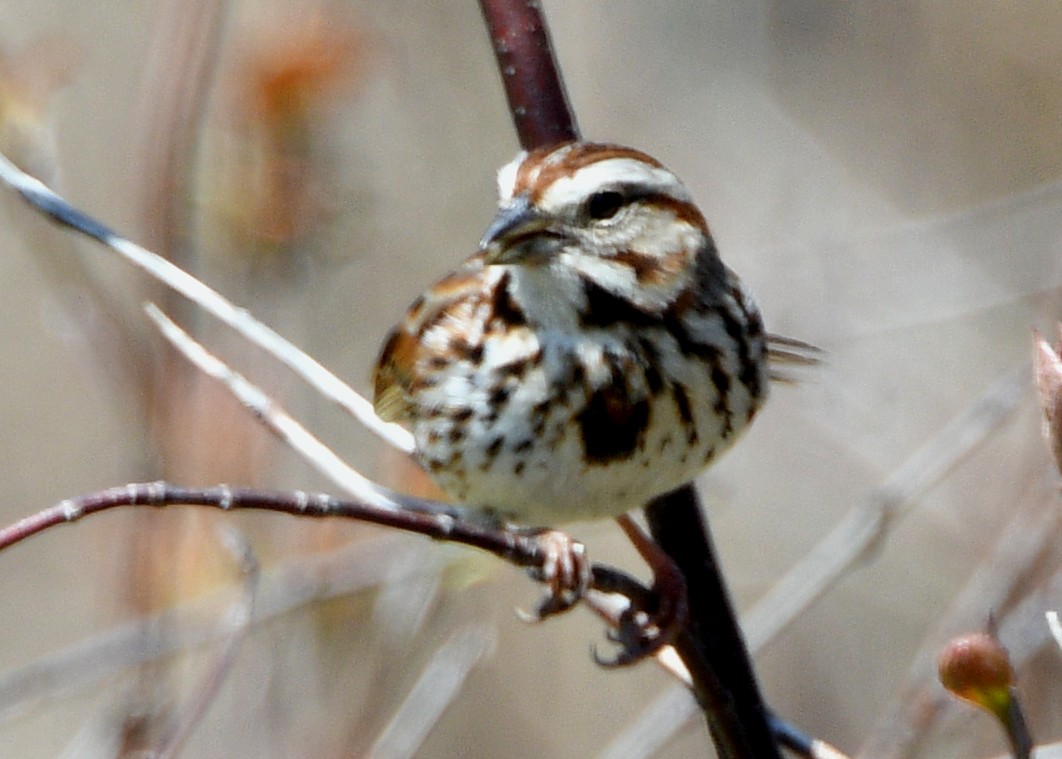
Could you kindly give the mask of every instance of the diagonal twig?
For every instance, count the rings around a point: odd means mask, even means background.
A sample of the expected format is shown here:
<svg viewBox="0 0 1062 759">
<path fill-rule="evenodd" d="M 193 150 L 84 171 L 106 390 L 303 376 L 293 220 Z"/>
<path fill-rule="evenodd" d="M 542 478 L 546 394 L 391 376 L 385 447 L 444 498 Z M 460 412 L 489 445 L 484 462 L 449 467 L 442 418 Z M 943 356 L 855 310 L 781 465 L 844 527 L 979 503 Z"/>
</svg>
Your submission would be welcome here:
<svg viewBox="0 0 1062 759">
<path fill-rule="evenodd" d="M 22 171 L 4 155 L 0 153 L 0 180 L 14 190 L 35 209 L 49 216 L 55 221 L 99 242 L 125 259 L 137 268 L 190 300 L 287 366 L 323 396 L 338 405 L 388 444 L 406 453 L 413 451 L 412 435 L 400 426 L 380 420 L 367 400 L 355 392 L 336 376 L 289 341 L 205 284 L 165 259 L 123 237 L 100 222 L 74 207 L 39 180 Z"/>
<path fill-rule="evenodd" d="M 483 625 L 471 625 L 454 634 L 446 643 L 433 653 L 431 659 L 401 705 L 394 712 L 388 724 L 377 738 L 370 755 L 397 759 L 415 756 L 428 734 L 451 703 L 473 668 L 495 645 L 495 630 Z"/>
<path fill-rule="evenodd" d="M 988 438 L 990 432 L 1007 419 L 1018 403 L 1028 383 L 1028 368 L 1024 366 L 999 378 L 967 409 L 912 455 L 869 495 L 865 503 L 853 508 L 827 536 L 782 577 L 760 601 L 748 612 L 743 621 L 751 649 L 759 653 L 801 612 L 829 589 L 847 570 L 881 543 L 889 528 L 920 495 L 939 482 L 961 461 Z"/>
<path fill-rule="evenodd" d="M 246 600 L 232 600 L 233 590 L 228 585 L 197 599 L 182 602 L 158 613 L 124 623 L 79 642 L 66 649 L 0 674 L 0 721 L 9 718 L 46 699 L 78 691 L 128 668 L 159 660 L 224 640 L 231 628 L 229 611 L 234 603 L 244 605 Z M 407 578 L 430 569 L 423 563 L 402 568 L 396 577 L 395 557 L 405 556 L 405 535 L 379 535 L 320 555 L 303 556 L 280 567 L 263 572 L 254 602 L 254 619 L 257 624 L 277 618 L 314 603 L 360 592 L 387 581 Z"/>
</svg>

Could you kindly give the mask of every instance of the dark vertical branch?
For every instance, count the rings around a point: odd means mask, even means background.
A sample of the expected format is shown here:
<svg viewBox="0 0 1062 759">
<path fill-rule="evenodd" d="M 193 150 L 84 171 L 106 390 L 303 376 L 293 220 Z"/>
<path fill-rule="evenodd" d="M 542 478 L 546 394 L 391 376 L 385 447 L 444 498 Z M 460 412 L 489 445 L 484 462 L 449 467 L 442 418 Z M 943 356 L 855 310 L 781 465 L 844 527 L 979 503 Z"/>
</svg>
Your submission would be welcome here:
<svg viewBox="0 0 1062 759">
<path fill-rule="evenodd" d="M 479 0 L 497 62 L 521 147 L 528 150 L 578 139 L 578 129 L 556 64 L 549 32 L 538 0 Z"/>
<path fill-rule="evenodd" d="M 652 500 L 645 511 L 653 538 L 677 564 L 687 578 L 689 617 L 687 632 L 675 641 L 677 651 L 691 672 L 696 697 L 704 710 L 718 753 L 722 759 L 777 759 L 780 755 L 768 722 L 768 716 L 717 558 L 707 523 L 703 519 L 698 496 L 691 484 Z"/>
<path fill-rule="evenodd" d="M 767 716 L 747 652 L 693 487 L 687 486 L 654 500 L 646 509 L 653 537 L 684 572 L 689 590 L 690 617 L 687 628 L 674 644 L 693 675 L 695 693 L 704 711 L 720 757 L 724 759 L 777 759 L 780 755 L 767 722 Z M 480 0 L 519 140 L 523 149 L 533 149 L 579 138 L 577 127 L 556 65 L 546 23 L 538 0 Z"/>
</svg>

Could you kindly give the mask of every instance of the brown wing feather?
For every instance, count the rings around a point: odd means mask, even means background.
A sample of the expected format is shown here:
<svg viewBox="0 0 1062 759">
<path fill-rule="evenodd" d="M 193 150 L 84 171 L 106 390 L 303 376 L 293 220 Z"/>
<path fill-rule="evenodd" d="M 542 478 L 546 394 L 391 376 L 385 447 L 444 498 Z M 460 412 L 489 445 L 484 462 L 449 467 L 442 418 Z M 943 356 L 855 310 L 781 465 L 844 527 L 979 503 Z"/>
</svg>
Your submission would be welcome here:
<svg viewBox="0 0 1062 759">
<path fill-rule="evenodd" d="M 410 413 L 408 398 L 408 391 L 412 381 L 412 368 L 416 360 L 416 337 L 405 330 L 401 324 L 391 332 L 383 346 L 374 371 L 373 381 L 374 387 L 374 408 L 377 415 L 382 419 L 389 422 L 399 422 L 408 420 Z"/>
<path fill-rule="evenodd" d="M 373 374 L 374 396 L 374 408 L 378 416 L 386 421 L 409 421 L 413 410 L 409 395 L 417 377 L 417 364 L 422 359 L 426 349 L 423 338 L 425 331 L 435 324 L 449 311 L 471 295 L 477 295 L 481 292 L 483 264 L 481 254 L 476 254 L 464 262 L 461 267 L 445 276 L 412 304 L 403 319 L 390 333 L 384 343 Z"/>
</svg>

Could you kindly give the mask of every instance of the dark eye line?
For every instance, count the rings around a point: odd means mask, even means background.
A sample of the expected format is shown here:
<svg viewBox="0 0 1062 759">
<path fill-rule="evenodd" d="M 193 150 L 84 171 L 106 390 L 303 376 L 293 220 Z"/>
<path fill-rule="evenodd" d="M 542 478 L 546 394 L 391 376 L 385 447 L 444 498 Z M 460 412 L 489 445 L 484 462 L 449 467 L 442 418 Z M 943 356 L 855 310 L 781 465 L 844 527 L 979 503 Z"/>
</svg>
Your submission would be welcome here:
<svg viewBox="0 0 1062 759">
<path fill-rule="evenodd" d="M 583 203 L 582 210 L 585 215 L 591 219 L 601 221 L 612 218 L 626 205 L 645 196 L 645 188 L 640 188 L 629 185 L 618 185 L 600 190 L 590 195 Z"/>
<path fill-rule="evenodd" d="M 603 221 L 613 218 L 624 206 L 628 206 L 636 202 L 654 201 L 658 199 L 671 200 L 671 196 L 661 192 L 657 189 L 639 185 L 626 184 L 613 186 L 594 193 L 582 203 L 581 211 L 590 219 L 596 221 Z M 608 213 L 604 215 L 597 215 L 591 205 L 598 199 L 600 203 L 601 196 L 616 195 L 609 201 L 615 203 L 615 207 L 608 206 Z"/>
</svg>

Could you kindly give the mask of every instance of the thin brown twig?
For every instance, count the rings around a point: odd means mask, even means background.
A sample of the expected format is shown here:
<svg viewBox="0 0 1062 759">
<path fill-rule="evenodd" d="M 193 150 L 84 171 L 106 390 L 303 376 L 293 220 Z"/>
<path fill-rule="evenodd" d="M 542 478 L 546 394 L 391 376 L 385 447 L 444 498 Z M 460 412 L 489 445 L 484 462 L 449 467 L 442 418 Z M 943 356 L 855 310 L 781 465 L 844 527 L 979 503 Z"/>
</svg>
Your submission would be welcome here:
<svg viewBox="0 0 1062 759">
<path fill-rule="evenodd" d="M 301 491 L 269 491 L 223 485 L 200 488 L 183 487 L 164 482 L 129 484 L 65 500 L 0 530 L 0 552 L 56 526 L 75 522 L 98 513 L 124 507 L 204 506 L 224 510 L 261 510 L 302 517 L 334 517 L 352 519 L 480 549 L 521 568 L 540 570 L 549 557 L 535 536 L 458 518 L 450 505 L 395 493 L 388 497 L 382 488 L 380 501 L 372 504 L 360 500 L 339 498 L 323 493 L 308 493 Z M 590 589 L 608 593 L 626 592 L 636 601 L 647 599 L 650 591 L 635 580 L 614 569 L 595 566 L 592 572 Z"/>
<path fill-rule="evenodd" d="M 77 521 L 100 512 L 120 507 L 141 506 L 162 507 L 180 505 L 213 507 L 223 510 L 265 510 L 297 516 L 350 518 L 480 548 L 523 567 L 540 567 L 544 558 L 536 548 L 534 538 L 457 519 L 450 507 L 433 501 L 395 494 L 390 499 L 385 495 L 375 504 L 318 493 L 311 494 L 301 491 L 268 491 L 222 485 L 202 488 L 183 487 L 163 482 L 133 483 L 65 500 L 0 530 L 0 550 L 4 550 L 52 527 Z"/>
</svg>

